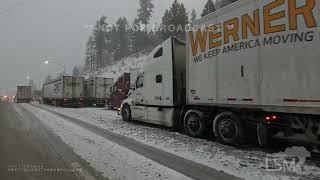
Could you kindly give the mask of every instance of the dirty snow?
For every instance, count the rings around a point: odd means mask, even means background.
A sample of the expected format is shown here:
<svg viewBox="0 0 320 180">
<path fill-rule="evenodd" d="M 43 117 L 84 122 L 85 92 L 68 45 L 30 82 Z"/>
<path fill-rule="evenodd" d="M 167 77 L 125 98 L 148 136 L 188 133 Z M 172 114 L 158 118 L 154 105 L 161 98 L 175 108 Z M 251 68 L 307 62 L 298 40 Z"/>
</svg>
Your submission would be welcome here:
<svg viewBox="0 0 320 180">
<path fill-rule="evenodd" d="M 215 142 L 199 139 L 192 138 L 169 130 L 164 128 L 158 128 L 149 126 L 144 124 L 130 123 L 122 121 L 120 116 L 118 116 L 116 112 L 100 108 L 82 108 L 78 109 L 53 107 L 45 105 L 39 105 L 45 108 L 49 108 L 57 112 L 74 117 L 78 119 L 100 127 L 121 135 L 131 138 L 135 140 L 163 150 L 184 158 L 200 163 L 212 168 L 223 171 L 229 174 L 249 180 L 264 179 L 317 179 L 320 175 L 320 168 L 312 165 L 304 165 L 304 172 L 288 173 L 290 172 L 275 172 L 267 171 L 265 166 L 266 158 L 268 154 L 264 152 L 256 150 L 243 150 L 236 148 L 225 146 Z"/>
<path fill-rule="evenodd" d="M 60 137 L 63 141 L 74 149 L 75 153 L 79 154 L 83 159 L 90 163 L 91 166 L 102 172 L 104 176 L 112 180 L 118 180 L 135 179 L 139 180 L 150 179 L 165 179 L 188 180 L 189 178 L 173 170 L 163 166 L 136 153 L 112 142 L 91 132 L 60 118 L 60 117 L 48 112 L 26 104 L 22 104 L 22 106 L 31 112 L 47 126 L 51 130 Z"/>
</svg>

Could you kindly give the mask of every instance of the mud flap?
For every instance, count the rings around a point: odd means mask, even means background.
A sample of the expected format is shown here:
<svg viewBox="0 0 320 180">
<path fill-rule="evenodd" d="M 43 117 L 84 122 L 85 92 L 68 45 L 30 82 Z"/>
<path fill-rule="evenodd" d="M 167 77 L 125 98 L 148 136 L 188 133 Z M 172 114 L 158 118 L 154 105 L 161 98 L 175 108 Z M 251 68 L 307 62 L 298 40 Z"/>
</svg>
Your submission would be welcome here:
<svg viewBox="0 0 320 180">
<path fill-rule="evenodd" d="M 264 123 L 262 122 L 257 125 L 257 133 L 259 145 L 262 147 L 267 147 L 269 145 L 269 141 L 270 139 L 268 126 Z"/>
</svg>

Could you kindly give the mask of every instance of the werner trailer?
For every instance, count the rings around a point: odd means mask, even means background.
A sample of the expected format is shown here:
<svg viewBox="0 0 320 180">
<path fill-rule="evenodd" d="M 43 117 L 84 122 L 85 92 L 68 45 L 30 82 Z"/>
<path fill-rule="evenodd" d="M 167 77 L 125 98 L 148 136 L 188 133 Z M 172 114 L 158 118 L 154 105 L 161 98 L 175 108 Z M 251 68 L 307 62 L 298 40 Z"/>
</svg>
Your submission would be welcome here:
<svg viewBox="0 0 320 180">
<path fill-rule="evenodd" d="M 133 119 L 183 129 L 192 137 L 203 137 L 212 132 L 220 142 L 230 144 L 238 144 L 242 142 L 250 135 L 256 134 L 261 145 L 265 145 L 270 136 L 282 131 L 286 135 L 298 133 L 304 136 L 307 141 L 320 143 L 320 137 L 320 32 L 320 1 L 312 0 L 305 1 L 293 0 L 248 0 L 239 1 L 191 23 L 186 34 L 186 43 L 180 41 L 175 38 L 170 38 L 154 50 L 146 60 L 136 80 L 133 93 L 121 104 L 121 113 L 125 121 Z"/>
</svg>

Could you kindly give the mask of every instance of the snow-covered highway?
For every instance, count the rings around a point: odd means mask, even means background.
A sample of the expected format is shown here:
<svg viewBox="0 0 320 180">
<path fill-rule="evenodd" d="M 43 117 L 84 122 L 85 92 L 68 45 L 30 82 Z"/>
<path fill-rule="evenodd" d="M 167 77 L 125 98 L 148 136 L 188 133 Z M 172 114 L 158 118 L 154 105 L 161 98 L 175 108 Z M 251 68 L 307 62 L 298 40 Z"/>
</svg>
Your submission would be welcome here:
<svg viewBox="0 0 320 180">
<path fill-rule="evenodd" d="M 115 111 L 110 111 L 103 108 L 62 108 L 38 104 L 16 104 L 12 106 L 19 113 L 29 112 L 42 122 L 49 130 L 56 135 L 77 154 L 93 168 L 109 179 L 227 179 L 229 180 L 236 179 L 317 179 L 320 175 L 320 168 L 312 163 L 308 162 L 303 166 L 303 170 L 295 172 L 281 171 L 270 171 L 266 166 L 265 159 L 270 154 L 256 149 L 240 149 L 224 145 L 211 141 L 191 138 L 185 135 L 173 132 L 168 129 L 139 123 L 122 121 Z"/>
</svg>

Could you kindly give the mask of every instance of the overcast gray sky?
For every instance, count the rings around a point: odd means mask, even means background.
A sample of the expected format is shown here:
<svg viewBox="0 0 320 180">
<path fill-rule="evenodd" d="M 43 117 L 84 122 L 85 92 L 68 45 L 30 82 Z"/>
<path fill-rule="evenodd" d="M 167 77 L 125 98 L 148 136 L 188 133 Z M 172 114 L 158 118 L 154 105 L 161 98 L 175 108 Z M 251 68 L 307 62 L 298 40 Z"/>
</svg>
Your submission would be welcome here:
<svg viewBox="0 0 320 180">
<path fill-rule="evenodd" d="M 63 64 L 65 64 L 70 72 L 73 66 L 82 64 L 84 60 L 84 54 L 85 44 L 91 31 L 85 26 L 94 24 L 97 19 L 102 15 L 106 15 L 111 23 L 121 16 L 126 16 L 131 23 L 136 15 L 136 11 L 138 7 L 138 0 L 0 0 L 0 78 L 0 89 L 12 89 L 19 83 L 27 83 L 26 77 L 28 73 L 37 83 L 42 80 L 49 74 L 54 74 L 62 69 L 52 64 L 48 66 L 43 64 L 44 58 L 47 57 Z M 154 0 L 155 8 L 152 20 L 154 22 L 160 22 L 165 9 L 169 8 L 174 0 Z M 194 8 L 199 13 L 204 6 L 206 0 L 178 0 L 184 3 L 189 13 Z"/>
</svg>

